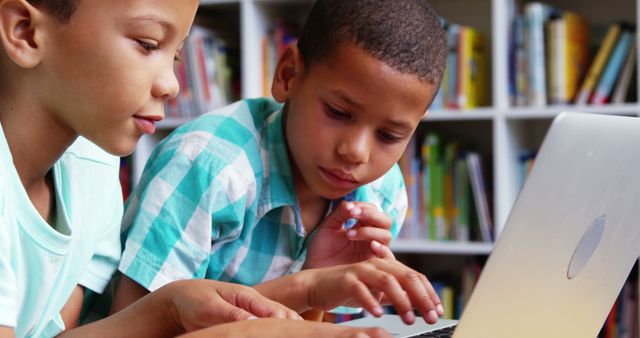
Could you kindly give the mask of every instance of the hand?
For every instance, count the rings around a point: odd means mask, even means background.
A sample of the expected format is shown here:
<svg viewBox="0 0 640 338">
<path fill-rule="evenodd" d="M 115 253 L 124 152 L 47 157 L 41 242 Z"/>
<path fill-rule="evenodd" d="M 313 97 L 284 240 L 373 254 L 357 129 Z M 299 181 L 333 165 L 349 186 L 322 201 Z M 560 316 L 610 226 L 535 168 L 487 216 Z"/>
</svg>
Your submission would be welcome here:
<svg viewBox="0 0 640 338">
<path fill-rule="evenodd" d="M 264 297 L 255 289 L 241 285 L 201 279 L 202 280 L 186 280 L 170 283 L 156 292 L 168 294 L 173 311 L 176 316 L 177 325 L 188 332 L 218 324 L 261 317 L 270 317 L 290 319 L 302 319 L 297 313 L 281 304 Z"/>
<path fill-rule="evenodd" d="M 412 269 L 393 259 L 372 258 L 363 262 L 329 268 L 306 270 L 298 272 L 308 286 L 307 301 L 307 307 L 325 311 L 340 306 L 364 307 L 375 316 L 379 316 L 383 314 L 380 302 L 382 297 L 395 307 L 396 311 L 401 315 L 405 323 L 412 324 L 415 320 L 414 308 L 418 309 L 427 323 L 433 324 L 444 312 L 439 298 L 430 283 L 424 275 Z"/>
<path fill-rule="evenodd" d="M 257 319 L 220 325 L 191 333 L 180 337 L 185 338 L 214 337 L 219 337 L 223 338 L 234 337 L 250 338 L 257 337 L 275 337 L 277 338 L 294 336 L 298 338 L 326 337 L 333 338 L 389 338 L 392 336 L 380 328 L 358 328 L 342 326 L 327 323 L 308 321 L 299 321 L 279 319 Z"/>
<path fill-rule="evenodd" d="M 392 221 L 390 217 L 376 208 L 373 204 L 364 202 L 348 202 L 342 201 L 319 226 L 308 248 L 304 269 L 319 268 L 359 262 L 377 256 L 371 247 L 374 242 L 388 247 L 392 237 L 390 230 Z M 348 218 L 354 218 L 358 220 L 357 224 L 350 230 L 343 229 L 342 225 Z"/>
</svg>

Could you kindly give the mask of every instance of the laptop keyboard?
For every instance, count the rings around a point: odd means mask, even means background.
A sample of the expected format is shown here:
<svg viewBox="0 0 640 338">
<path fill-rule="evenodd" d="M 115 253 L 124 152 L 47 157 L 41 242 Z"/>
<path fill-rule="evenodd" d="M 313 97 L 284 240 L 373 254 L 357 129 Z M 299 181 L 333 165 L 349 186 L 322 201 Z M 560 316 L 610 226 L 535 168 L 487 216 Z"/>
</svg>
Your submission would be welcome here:
<svg viewBox="0 0 640 338">
<path fill-rule="evenodd" d="M 455 327 L 456 326 L 452 326 L 450 327 L 444 328 L 434 331 L 413 336 L 410 338 L 450 338 L 453 334 Z"/>
</svg>

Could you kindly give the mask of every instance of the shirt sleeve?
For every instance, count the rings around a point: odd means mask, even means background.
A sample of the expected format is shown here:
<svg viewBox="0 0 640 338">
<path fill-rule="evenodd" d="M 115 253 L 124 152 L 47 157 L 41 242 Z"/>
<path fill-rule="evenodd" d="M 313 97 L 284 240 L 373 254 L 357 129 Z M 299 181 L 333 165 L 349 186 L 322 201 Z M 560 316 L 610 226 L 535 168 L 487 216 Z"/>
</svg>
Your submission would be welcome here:
<svg viewBox="0 0 640 338">
<path fill-rule="evenodd" d="M 246 197 L 246 185 L 231 163 L 213 154 L 208 147 L 197 138 L 189 140 L 183 138 L 180 142 L 175 142 L 176 146 L 172 149 L 171 141 L 149 159 L 140 184 L 125 207 L 125 215 L 123 225 L 126 230 L 125 246 L 119 270 L 144 287 L 152 291 L 172 281 L 191 278 L 201 278 L 205 276 L 213 243 L 220 238 L 222 233 L 234 232 L 238 234 Z M 216 224 L 212 225 L 212 219 L 216 219 Z"/>
<path fill-rule="evenodd" d="M 13 245 L 17 239 L 13 232 L 14 227 L 11 227 L 6 221 L 2 206 L 2 196 L 0 196 L 0 285 L 0 326 L 16 327 L 17 323 L 17 304 L 15 296 L 17 294 L 16 285 L 16 277 L 11 258 L 12 257 Z"/>
<path fill-rule="evenodd" d="M 102 293 L 109 282 L 118 265 L 121 256 L 120 227 L 123 211 L 122 195 L 120 187 L 119 180 L 114 180 L 116 181 L 112 186 L 115 188 L 110 195 L 112 200 L 107 203 L 113 206 L 113 212 L 106 228 L 106 232 L 99 235 L 100 240 L 97 244 L 96 249 L 88 266 L 86 271 L 80 280 L 79 284 L 97 293 Z"/>
<path fill-rule="evenodd" d="M 392 226 L 391 230 L 394 240 L 400 231 L 405 220 L 408 206 L 408 198 L 403 176 L 398 165 L 396 163 L 384 176 L 379 192 L 382 196 L 382 207 L 384 212 L 392 218 Z"/>
</svg>

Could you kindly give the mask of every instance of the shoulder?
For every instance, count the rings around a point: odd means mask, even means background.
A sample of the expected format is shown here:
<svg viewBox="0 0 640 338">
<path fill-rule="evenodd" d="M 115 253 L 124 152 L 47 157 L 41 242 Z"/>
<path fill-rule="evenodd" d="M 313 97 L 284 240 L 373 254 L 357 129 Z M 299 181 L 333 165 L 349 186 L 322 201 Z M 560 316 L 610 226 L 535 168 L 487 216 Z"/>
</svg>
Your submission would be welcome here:
<svg viewBox="0 0 640 338">
<path fill-rule="evenodd" d="M 156 152 L 153 157 L 164 158 L 174 158 L 179 157 L 202 166 L 209 171 L 217 172 L 228 166 L 240 166 L 245 170 L 260 172 L 262 167 L 261 150 L 265 125 L 271 113 L 279 109 L 277 104 L 268 99 L 246 99 L 205 114 L 186 124 L 177 129 L 160 143 Z"/>
<path fill-rule="evenodd" d="M 394 164 L 391 169 L 382 176 L 374 181 L 359 188 L 357 195 L 364 196 L 364 200 L 379 205 L 383 210 L 387 210 L 392 206 L 396 208 L 401 204 L 406 203 L 406 192 L 404 180 L 400 169 L 398 165 Z"/>
</svg>

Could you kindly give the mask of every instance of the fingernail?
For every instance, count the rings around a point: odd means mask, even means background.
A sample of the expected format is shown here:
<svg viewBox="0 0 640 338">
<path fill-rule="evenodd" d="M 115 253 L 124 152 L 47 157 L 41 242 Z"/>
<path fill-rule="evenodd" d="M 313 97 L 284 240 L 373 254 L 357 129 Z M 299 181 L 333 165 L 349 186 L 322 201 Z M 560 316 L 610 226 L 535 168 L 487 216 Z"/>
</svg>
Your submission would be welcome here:
<svg viewBox="0 0 640 338">
<path fill-rule="evenodd" d="M 357 233 L 357 231 L 355 230 L 350 230 L 347 232 L 347 236 L 351 238 L 356 237 Z"/>
<path fill-rule="evenodd" d="M 433 323 L 437 322 L 438 318 L 436 311 L 432 310 L 427 314 L 427 316 L 428 322 Z"/>
<path fill-rule="evenodd" d="M 348 210 L 350 210 L 354 208 L 354 204 L 350 202 L 346 204 L 347 211 Z"/>
<path fill-rule="evenodd" d="M 382 307 L 378 306 L 377 306 L 373 308 L 372 313 L 374 316 L 378 317 L 382 315 L 384 311 L 383 311 Z"/>
<path fill-rule="evenodd" d="M 404 321 L 408 323 L 413 323 L 415 320 L 415 315 L 413 311 L 406 312 L 403 316 Z"/>
<path fill-rule="evenodd" d="M 379 242 L 375 241 L 372 241 L 372 245 L 377 248 L 381 248 L 382 246 Z"/>
<path fill-rule="evenodd" d="M 352 208 L 354 209 L 350 209 L 353 216 L 357 216 L 361 214 L 362 213 L 362 209 L 357 207 Z"/>
<path fill-rule="evenodd" d="M 346 229 L 350 229 L 354 227 L 357 222 L 357 219 L 353 218 L 348 218 L 343 224 L 343 228 Z"/>
<path fill-rule="evenodd" d="M 255 320 L 259 318 L 255 316 L 251 316 L 246 319 L 248 320 Z"/>
<path fill-rule="evenodd" d="M 440 317 L 441 316 L 444 314 L 444 310 L 441 304 L 438 304 L 436 308 L 437 313 Z"/>
</svg>

